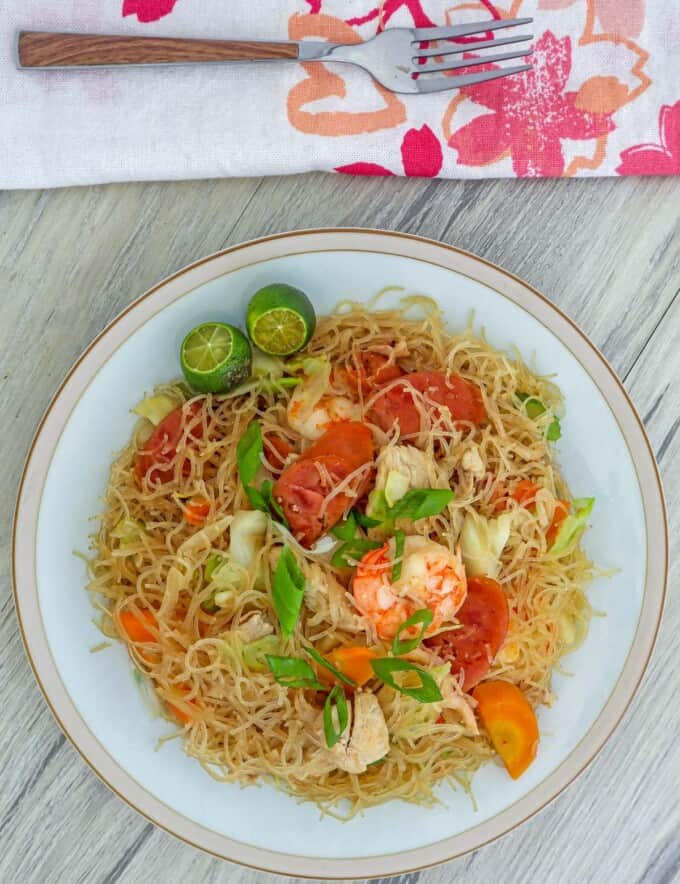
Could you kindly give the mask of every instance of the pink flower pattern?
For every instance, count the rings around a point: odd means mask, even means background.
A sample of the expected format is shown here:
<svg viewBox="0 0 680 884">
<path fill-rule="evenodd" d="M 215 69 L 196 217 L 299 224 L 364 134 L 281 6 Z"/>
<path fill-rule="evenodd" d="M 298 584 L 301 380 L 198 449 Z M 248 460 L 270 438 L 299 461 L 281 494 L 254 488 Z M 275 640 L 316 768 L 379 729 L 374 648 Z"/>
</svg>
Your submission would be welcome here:
<svg viewBox="0 0 680 884">
<path fill-rule="evenodd" d="M 172 12 L 177 0 L 124 0 L 122 12 L 122 16 L 135 15 L 139 21 L 145 23 L 156 21 Z"/>
<path fill-rule="evenodd" d="M 401 153 L 403 168 L 403 174 L 408 177 L 435 177 L 441 169 L 443 162 L 443 155 L 440 142 L 428 126 L 424 125 L 419 129 L 413 128 L 406 132 L 401 145 Z M 360 161 L 348 165 L 336 167 L 336 171 L 348 174 L 390 176 L 396 174 L 386 167 L 373 163 Z"/>
<path fill-rule="evenodd" d="M 624 150 L 621 154 L 621 163 L 616 170 L 619 175 L 667 175 L 680 174 L 680 100 L 672 106 L 666 105 L 662 106 L 659 117 L 660 144 L 641 144 Z"/>
<path fill-rule="evenodd" d="M 459 164 L 476 166 L 494 162 L 507 152 L 511 155 L 514 173 L 519 177 L 561 176 L 566 166 L 561 142 L 565 139 L 587 140 L 597 138 L 615 129 L 609 113 L 592 113 L 577 107 L 577 93 L 564 91 L 571 69 L 571 42 L 569 36 L 559 40 L 551 31 L 547 31 L 536 41 L 532 69 L 522 74 L 464 88 L 461 93 L 492 112 L 477 117 L 453 133 L 448 145 L 457 151 Z"/>
</svg>

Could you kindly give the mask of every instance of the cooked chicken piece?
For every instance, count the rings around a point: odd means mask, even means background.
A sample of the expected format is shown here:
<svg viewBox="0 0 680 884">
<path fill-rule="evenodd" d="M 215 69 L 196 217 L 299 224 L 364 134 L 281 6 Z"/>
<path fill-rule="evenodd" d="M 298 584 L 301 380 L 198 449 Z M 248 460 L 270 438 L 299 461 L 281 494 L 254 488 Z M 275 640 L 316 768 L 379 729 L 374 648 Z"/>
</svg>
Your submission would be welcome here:
<svg viewBox="0 0 680 884">
<path fill-rule="evenodd" d="M 404 492 L 416 488 L 448 487 L 448 483 L 441 469 L 431 455 L 411 445 L 389 445 L 382 450 L 377 459 L 377 470 L 375 488 L 384 490 L 390 473 L 396 473 L 402 475 L 404 483 Z"/>
<path fill-rule="evenodd" d="M 340 629 L 350 632 L 360 632 L 367 630 L 367 624 L 364 619 L 354 607 L 351 601 L 351 597 L 340 583 L 330 574 L 325 573 L 318 564 L 306 562 L 305 567 L 306 586 L 305 593 L 305 604 L 315 613 L 323 612 L 326 608 L 330 620 Z"/>
<path fill-rule="evenodd" d="M 474 479 L 480 479 L 484 477 L 486 471 L 482 459 L 480 455 L 478 446 L 473 444 L 463 452 L 461 463 L 461 467 L 464 472 L 468 474 Z"/>
<path fill-rule="evenodd" d="M 257 611 L 250 615 L 247 619 L 238 625 L 236 632 L 243 642 L 250 643 L 273 633 L 274 629 L 273 625 L 265 618 L 261 612 Z"/>
<path fill-rule="evenodd" d="M 389 752 L 389 734 L 383 713 L 376 696 L 371 693 L 357 693 L 352 704 L 348 704 L 349 720 L 348 725 L 340 739 L 329 751 L 330 757 L 340 769 L 350 773 L 363 773 L 368 765 L 384 757 Z"/>
</svg>

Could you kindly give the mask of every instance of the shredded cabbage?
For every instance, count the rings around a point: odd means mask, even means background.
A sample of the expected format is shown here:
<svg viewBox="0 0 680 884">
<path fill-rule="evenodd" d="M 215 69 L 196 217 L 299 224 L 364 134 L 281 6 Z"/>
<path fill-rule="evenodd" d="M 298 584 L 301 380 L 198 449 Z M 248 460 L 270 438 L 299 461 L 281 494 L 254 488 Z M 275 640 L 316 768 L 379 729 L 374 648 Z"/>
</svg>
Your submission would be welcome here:
<svg viewBox="0 0 680 884">
<path fill-rule="evenodd" d="M 467 575 L 474 576 L 485 575 L 494 578 L 498 575 L 500 564 L 500 556 L 510 536 L 511 523 L 513 517 L 512 513 L 505 513 L 494 519 L 488 519 L 470 510 L 465 516 L 459 540 L 463 559 Z"/>
<path fill-rule="evenodd" d="M 230 535 L 229 552 L 232 559 L 245 569 L 249 570 L 255 565 L 258 554 L 263 545 L 269 522 L 268 516 L 259 510 L 247 511 L 243 510 L 235 514 L 230 529 Z"/>
<path fill-rule="evenodd" d="M 275 380 L 281 378 L 284 374 L 284 364 L 281 359 L 264 353 L 258 350 L 253 351 L 251 374 L 253 378 Z"/>
<path fill-rule="evenodd" d="M 125 546 L 140 543 L 145 533 L 145 525 L 143 521 L 129 517 L 123 517 L 118 522 L 111 532 L 111 536 L 119 540 L 121 546 Z"/>
<path fill-rule="evenodd" d="M 276 654 L 280 648 L 280 641 L 278 637 L 274 635 L 267 635 L 257 640 L 244 645 L 242 653 L 244 663 L 251 671 L 260 672 L 264 672 L 268 669 L 265 658 L 266 654 Z"/>
<path fill-rule="evenodd" d="M 183 400 L 179 397 L 174 397 L 167 394 L 160 394 L 149 397 L 145 397 L 133 410 L 134 413 L 147 419 L 156 426 L 169 414 L 174 411 L 181 405 Z"/>
<path fill-rule="evenodd" d="M 369 494 L 366 510 L 366 515 L 370 518 L 382 522 L 386 521 L 388 505 L 386 499 L 385 490 L 373 489 Z"/>
<path fill-rule="evenodd" d="M 331 368 L 329 360 L 324 356 L 304 358 L 301 363 L 302 370 L 305 378 L 302 384 L 298 387 L 293 395 L 293 400 L 299 402 L 299 417 L 303 420 L 309 418 L 320 400 L 326 394 L 330 384 Z"/>
<path fill-rule="evenodd" d="M 572 550 L 584 530 L 595 503 L 595 498 L 581 498 L 573 501 L 574 512 L 565 518 L 550 549 L 550 553 L 555 556 L 560 556 Z"/>
<path fill-rule="evenodd" d="M 406 494 L 410 487 L 410 481 L 408 476 L 395 470 L 391 470 L 388 474 L 384 490 L 384 495 L 387 505 L 391 507 Z"/>
</svg>

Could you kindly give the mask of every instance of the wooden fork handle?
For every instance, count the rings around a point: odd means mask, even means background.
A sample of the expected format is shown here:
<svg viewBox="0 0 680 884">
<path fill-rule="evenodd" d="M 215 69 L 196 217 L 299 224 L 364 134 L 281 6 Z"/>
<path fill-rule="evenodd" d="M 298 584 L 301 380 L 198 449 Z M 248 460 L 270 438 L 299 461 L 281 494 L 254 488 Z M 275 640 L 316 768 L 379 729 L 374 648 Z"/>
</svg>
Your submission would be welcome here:
<svg viewBox="0 0 680 884">
<path fill-rule="evenodd" d="M 122 65 L 131 64 L 166 64 L 278 59 L 298 59 L 298 44 L 285 42 L 225 41 L 220 40 L 98 35 L 21 31 L 17 39 L 17 54 L 19 66 L 25 68 L 37 68 Z"/>
</svg>

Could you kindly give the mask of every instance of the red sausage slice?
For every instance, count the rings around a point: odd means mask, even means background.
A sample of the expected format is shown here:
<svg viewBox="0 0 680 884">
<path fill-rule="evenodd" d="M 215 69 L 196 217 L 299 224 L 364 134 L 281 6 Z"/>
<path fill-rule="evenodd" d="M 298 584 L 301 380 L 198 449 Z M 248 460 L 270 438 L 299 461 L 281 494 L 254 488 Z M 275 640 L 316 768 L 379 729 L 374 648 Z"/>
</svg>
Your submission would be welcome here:
<svg viewBox="0 0 680 884">
<path fill-rule="evenodd" d="M 432 648 L 445 660 L 450 661 L 452 674 L 457 675 L 462 672 L 464 677 L 463 690 L 468 692 L 485 676 L 507 635 L 509 617 L 507 601 L 501 585 L 489 577 L 473 577 L 468 580 L 468 593 L 465 601 L 455 616 L 462 626 L 442 633 L 425 640 L 425 644 Z"/>
<path fill-rule="evenodd" d="M 140 482 L 145 479 L 151 485 L 162 484 L 171 480 L 174 473 L 174 460 L 187 423 L 199 413 L 201 406 L 200 402 L 194 402 L 187 409 L 185 415 L 183 407 L 178 408 L 168 414 L 157 426 L 137 456 L 134 469 L 135 475 Z M 191 438 L 198 439 L 202 436 L 202 426 L 199 424 L 191 430 Z"/>
<path fill-rule="evenodd" d="M 324 435 L 305 451 L 297 461 L 285 469 L 275 484 L 273 491 L 275 499 L 279 502 L 293 533 L 303 546 L 310 546 L 337 523 L 353 498 L 344 493 L 336 494 L 323 509 L 324 500 L 333 489 L 359 467 L 373 459 L 374 452 L 372 435 L 369 428 L 357 422 L 343 422 L 332 425 Z M 359 496 L 365 493 L 372 477 L 368 475 L 355 490 Z"/>
<path fill-rule="evenodd" d="M 480 390 L 475 384 L 457 375 L 446 375 L 442 372 L 423 372 L 408 373 L 404 378 L 412 388 L 427 396 L 432 401 L 449 409 L 453 419 L 479 424 L 485 419 L 486 415 Z M 398 422 L 401 435 L 416 435 L 420 430 L 420 414 L 411 391 L 406 384 L 394 384 L 377 398 L 371 410 L 371 419 L 384 430 L 388 431 Z"/>
<path fill-rule="evenodd" d="M 357 354 L 356 360 L 357 366 L 353 363 L 340 369 L 350 387 L 357 393 L 361 391 L 365 397 L 382 385 L 401 376 L 405 372 L 395 363 L 390 364 L 387 356 L 371 351 L 364 351 Z"/>
</svg>

